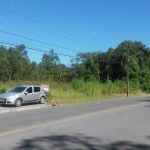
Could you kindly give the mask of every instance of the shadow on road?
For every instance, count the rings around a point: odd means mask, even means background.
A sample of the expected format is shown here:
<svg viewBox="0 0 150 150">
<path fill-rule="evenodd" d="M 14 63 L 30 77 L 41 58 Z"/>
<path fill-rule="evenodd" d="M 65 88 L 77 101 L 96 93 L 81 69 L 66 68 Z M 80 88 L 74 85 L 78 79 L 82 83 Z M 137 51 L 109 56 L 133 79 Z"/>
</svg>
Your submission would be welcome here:
<svg viewBox="0 0 150 150">
<path fill-rule="evenodd" d="M 150 99 L 146 99 L 144 100 L 139 100 L 142 102 L 150 102 Z M 146 105 L 145 107 L 150 107 L 150 105 Z"/>
<path fill-rule="evenodd" d="M 128 141 L 120 141 L 113 143 L 105 144 L 99 139 L 92 137 L 87 137 L 82 134 L 75 134 L 74 136 L 64 135 L 51 136 L 43 137 L 39 137 L 27 140 L 20 142 L 20 146 L 17 147 L 13 150 L 46 150 L 44 149 L 52 150 L 50 149 L 55 150 L 57 149 L 62 150 L 99 150 L 150 150 L 150 145 L 143 144 L 130 142 Z"/>
<path fill-rule="evenodd" d="M 140 100 L 138 101 L 146 102 L 150 102 L 150 99 L 146 99 L 144 100 Z"/>
</svg>

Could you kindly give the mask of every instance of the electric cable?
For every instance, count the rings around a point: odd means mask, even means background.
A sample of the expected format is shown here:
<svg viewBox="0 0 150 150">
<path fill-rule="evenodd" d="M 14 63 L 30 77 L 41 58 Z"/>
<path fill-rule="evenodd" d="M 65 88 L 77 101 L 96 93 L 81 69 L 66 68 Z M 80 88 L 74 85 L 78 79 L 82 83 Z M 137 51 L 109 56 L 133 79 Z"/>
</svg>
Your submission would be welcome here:
<svg viewBox="0 0 150 150">
<path fill-rule="evenodd" d="M 38 23 L 39 24 L 47 27 L 49 27 L 57 31 L 65 33 L 64 33 L 80 39 L 79 39 L 87 41 L 87 42 L 91 42 L 91 41 L 85 39 L 78 36 L 75 36 L 76 35 L 70 34 L 71 33 L 66 32 L 51 26 L 38 21 L 34 19 L 25 16 L 15 12 L 9 10 L 0 6 L 0 9 L 4 10 L 29 20 Z M 92 43 L 98 44 L 96 42 L 92 42 Z M 99 44 L 98 45 L 99 45 Z"/>
<path fill-rule="evenodd" d="M 49 53 L 50 51 L 39 49 L 31 47 L 25 46 L 27 49 L 38 51 Z M 10 43 L 11 42 L 0 41 L 0 43 L 1 43 L 14 46 L 18 46 L 18 44 Z M 54 51 L 54 54 L 65 56 L 71 57 L 75 57 L 73 56 L 72 56 L 64 54 L 56 53 Z"/>
<path fill-rule="evenodd" d="M 14 27 L 14 26 L 3 23 L 0 22 L 0 24 L 11 27 L 12 28 L 25 32 L 38 36 L 40 36 L 41 38 L 41 36 L 45 38 L 54 40 L 54 39 L 49 37 L 38 34 L 37 33 L 26 30 L 20 28 Z M 80 44 L 87 45 L 93 47 L 92 45 L 80 42 L 76 40 L 73 40 L 69 38 L 66 39 L 68 39 L 76 42 Z M 58 40 L 56 40 L 64 43 L 68 43 L 67 44 L 70 42 L 66 42 Z M 73 45 L 74 45 L 74 44 L 73 43 Z"/>
<path fill-rule="evenodd" d="M 29 40 L 37 42 L 44 44 L 49 45 L 60 48 L 72 51 L 78 52 L 80 52 L 69 48 L 63 47 L 56 45 L 48 43 L 41 41 L 33 39 L 19 35 L 8 32 L 7 32 L 0 30 L 1 33 L 4 33 L 18 37 L 19 37 Z"/>
</svg>

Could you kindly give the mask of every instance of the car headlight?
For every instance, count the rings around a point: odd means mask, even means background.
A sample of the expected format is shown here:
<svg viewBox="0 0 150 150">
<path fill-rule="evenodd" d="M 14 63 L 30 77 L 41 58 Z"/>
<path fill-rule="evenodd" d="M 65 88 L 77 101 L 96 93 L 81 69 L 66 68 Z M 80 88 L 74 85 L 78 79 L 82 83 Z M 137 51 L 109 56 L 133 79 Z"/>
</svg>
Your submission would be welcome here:
<svg viewBox="0 0 150 150">
<path fill-rule="evenodd" d="M 9 96 L 9 100 L 11 100 L 15 98 L 14 96 Z"/>
</svg>

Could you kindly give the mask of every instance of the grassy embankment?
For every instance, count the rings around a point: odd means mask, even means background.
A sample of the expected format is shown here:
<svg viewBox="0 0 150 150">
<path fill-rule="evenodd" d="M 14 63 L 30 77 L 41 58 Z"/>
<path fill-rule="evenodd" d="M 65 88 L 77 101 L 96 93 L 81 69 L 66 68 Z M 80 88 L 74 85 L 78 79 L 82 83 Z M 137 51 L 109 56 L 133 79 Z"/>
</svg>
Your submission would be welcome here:
<svg viewBox="0 0 150 150">
<path fill-rule="evenodd" d="M 85 102 L 97 100 L 101 100 L 114 98 L 119 97 L 125 97 L 126 95 L 126 83 L 124 82 L 119 81 L 114 83 L 110 83 L 112 82 L 106 84 L 95 82 L 85 82 L 81 80 L 75 80 L 71 83 L 55 82 L 50 82 L 30 81 L 19 81 L 15 82 L 11 81 L 5 83 L 0 82 L 0 93 L 7 91 L 18 85 L 27 84 L 36 84 L 34 85 L 48 84 L 50 87 L 50 92 L 49 92 L 47 97 L 47 101 L 57 104 L 67 104 L 72 103 Z M 139 89 L 139 85 L 133 82 L 134 83 L 130 83 L 130 95 L 139 95 L 143 94 Z"/>
</svg>

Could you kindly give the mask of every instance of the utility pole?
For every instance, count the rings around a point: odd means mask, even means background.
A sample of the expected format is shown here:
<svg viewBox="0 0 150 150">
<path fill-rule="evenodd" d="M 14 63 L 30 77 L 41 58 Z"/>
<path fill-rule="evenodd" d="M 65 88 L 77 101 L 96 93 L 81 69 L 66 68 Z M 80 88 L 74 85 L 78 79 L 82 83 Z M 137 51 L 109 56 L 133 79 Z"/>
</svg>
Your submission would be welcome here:
<svg viewBox="0 0 150 150">
<path fill-rule="evenodd" d="M 108 66 L 107 79 L 107 84 L 109 80 L 109 72 L 110 64 L 109 62 Z"/>
<path fill-rule="evenodd" d="M 128 46 L 127 55 L 127 92 L 126 90 L 127 94 L 126 92 L 128 98 L 129 94 L 129 48 Z"/>
<path fill-rule="evenodd" d="M 97 55 L 97 73 L 99 83 L 100 81 L 100 77 L 99 73 L 100 73 L 99 69 L 99 65 L 98 56 L 98 52 Z"/>
</svg>

